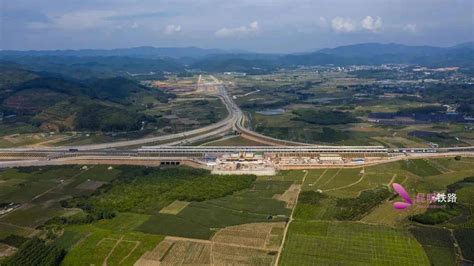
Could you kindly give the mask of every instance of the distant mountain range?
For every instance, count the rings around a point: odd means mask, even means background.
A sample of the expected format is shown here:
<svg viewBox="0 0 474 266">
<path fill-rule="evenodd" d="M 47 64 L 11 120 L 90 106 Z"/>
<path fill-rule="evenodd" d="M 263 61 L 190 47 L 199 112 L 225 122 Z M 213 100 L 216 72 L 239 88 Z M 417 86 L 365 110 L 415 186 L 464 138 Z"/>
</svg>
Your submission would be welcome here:
<svg viewBox="0 0 474 266">
<path fill-rule="evenodd" d="M 355 57 L 360 56 L 373 56 L 391 54 L 418 55 L 430 55 L 435 54 L 445 49 L 445 48 L 430 46 L 411 46 L 393 43 L 386 44 L 374 43 L 364 43 L 358 44 L 344 46 L 340 46 L 335 48 L 328 48 L 322 49 L 316 52 L 341 56 Z"/>
<path fill-rule="evenodd" d="M 206 49 L 195 47 L 160 47 L 142 46 L 140 47 L 113 49 L 92 49 L 70 50 L 32 50 L 26 51 L 6 50 L 0 51 L 0 56 L 71 56 L 84 57 L 107 56 L 121 56 L 145 58 L 169 57 L 174 58 L 188 57 L 197 58 L 213 54 L 236 53 L 241 53 L 246 51 L 234 50 L 210 49 Z"/>
<path fill-rule="evenodd" d="M 402 63 L 419 64 L 438 66 L 448 65 L 469 66 L 474 66 L 474 42 L 469 42 L 446 48 L 430 46 L 412 46 L 390 43 L 391 44 L 369 43 L 359 44 L 322 49 L 314 52 L 308 53 L 288 55 L 283 56 L 280 60 L 283 64 L 298 65 L 319 65 L 330 64 L 339 65 L 362 64 Z"/>
<path fill-rule="evenodd" d="M 141 47 L 118 49 L 55 50 L 47 51 L 18 51 L 6 50 L 0 51 L 0 60 L 35 66 L 34 70 L 38 70 L 47 63 L 47 68 L 55 67 L 60 69 L 64 66 L 82 71 L 87 66 L 97 69 L 103 67 L 105 72 L 108 67 L 122 72 L 131 71 L 181 72 L 185 69 L 194 69 L 212 72 L 237 71 L 257 74 L 267 72 L 282 67 L 322 65 L 335 65 L 339 66 L 361 64 L 375 64 L 398 63 L 416 64 L 430 66 L 456 66 L 474 68 L 474 42 L 460 44 L 450 47 L 414 46 L 391 43 L 387 44 L 375 43 L 365 43 L 322 49 L 312 52 L 293 54 L 276 54 L 254 53 L 236 50 L 206 49 L 191 47 L 176 48 L 172 47 L 165 48 Z M 39 61 L 38 57 L 43 57 Z"/>
</svg>

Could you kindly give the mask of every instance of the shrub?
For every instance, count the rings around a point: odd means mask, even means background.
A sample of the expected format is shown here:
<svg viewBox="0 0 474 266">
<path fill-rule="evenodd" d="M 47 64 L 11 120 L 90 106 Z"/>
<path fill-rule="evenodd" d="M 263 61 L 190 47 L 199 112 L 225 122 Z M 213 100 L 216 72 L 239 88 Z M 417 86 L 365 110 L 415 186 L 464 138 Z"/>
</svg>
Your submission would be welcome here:
<svg viewBox="0 0 474 266">
<path fill-rule="evenodd" d="M 474 229 L 470 228 L 462 228 L 454 230 L 454 235 L 458 242 L 461 249 L 461 251 L 464 257 L 465 258 L 469 260 L 474 261 Z"/>
<path fill-rule="evenodd" d="M 6 261 L 5 265 L 12 266 L 19 265 L 30 266 L 28 265 L 34 266 L 43 265 L 47 266 L 60 265 L 60 264 L 66 253 L 65 250 L 57 247 L 53 244 L 48 244 L 36 237 L 21 245 L 18 251 L 11 258 Z"/>
<path fill-rule="evenodd" d="M 148 169 L 126 168 L 110 185 L 99 188 L 95 193 L 88 197 L 76 197 L 60 203 L 65 207 L 77 207 L 94 216 L 95 219 L 108 219 L 114 216 L 116 211 L 133 211 L 143 213 L 153 213 L 158 209 L 163 207 L 175 200 L 188 201 L 202 201 L 226 196 L 243 189 L 249 188 L 256 178 L 254 175 L 229 175 L 225 176 L 211 175 L 208 171 L 186 168 Z"/>
<path fill-rule="evenodd" d="M 298 201 L 299 203 L 306 204 L 310 204 L 315 205 L 319 204 L 322 199 L 327 198 L 327 196 L 321 193 L 314 191 L 302 191 L 299 196 Z"/>
<path fill-rule="evenodd" d="M 30 239 L 22 236 L 12 234 L 0 240 L 0 242 L 14 247 L 18 248 L 24 243 Z"/>
<path fill-rule="evenodd" d="M 358 119 L 353 116 L 350 112 L 332 111 L 328 111 L 309 109 L 299 109 L 292 112 L 298 116 L 292 120 L 300 120 L 308 123 L 322 125 L 328 125 L 345 124 L 358 122 Z"/>
<path fill-rule="evenodd" d="M 383 201 L 387 199 L 393 195 L 386 187 L 381 187 L 376 189 L 372 190 L 363 191 L 358 197 L 354 199 L 352 198 L 338 199 L 336 203 L 336 209 L 335 218 L 338 220 L 354 220 L 360 218 L 364 214 L 368 212 L 374 208 Z"/>
<path fill-rule="evenodd" d="M 425 213 L 421 214 L 414 215 L 410 217 L 410 220 L 423 224 L 432 225 L 439 224 L 444 222 L 452 218 L 461 214 L 461 212 L 459 209 L 445 205 L 448 207 L 444 208 L 429 208 Z"/>
</svg>

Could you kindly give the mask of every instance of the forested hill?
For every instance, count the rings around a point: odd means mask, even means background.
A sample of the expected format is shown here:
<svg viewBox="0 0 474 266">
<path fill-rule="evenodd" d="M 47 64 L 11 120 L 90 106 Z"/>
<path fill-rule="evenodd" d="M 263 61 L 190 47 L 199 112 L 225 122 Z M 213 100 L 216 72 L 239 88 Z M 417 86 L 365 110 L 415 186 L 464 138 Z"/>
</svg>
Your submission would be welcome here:
<svg viewBox="0 0 474 266">
<path fill-rule="evenodd" d="M 228 53 L 229 51 L 218 49 L 206 49 L 195 47 L 160 47 L 143 46 L 139 47 L 114 49 L 93 49 L 71 50 L 40 50 L 20 51 L 10 50 L 0 51 L 0 56 L 50 56 L 73 57 L 128 57 L 152 59 L 167 57 L 173 58 L 188 57 L 196 58 L 216 54 Z"/>
<path fill-rule="evenodd" d="M 280 57 L 278 62 L 282 65 L 323 65 L 327 64 L 342 65 L 355 65 L 359 64 L 370 65 L 395 63 L 416 64 L 430 66 L 449 66 L 474 67 L 474 43 L 467 43 L 445 48 L 429 46 L 411 46 L 396 44 L 365 43 L 354 45 L 342 46 L 330 49 L 323 49 L 310 53 L 287 55 Z"/>
<path fill-rule="evenodd" d="M 137 100 L 145 98 L 154 99 L 155 104 L 163 103 L 176 96 L 159 90 L 148 88 L 135 81 L 121 77 L 107 78 L 94 78 L 83 80 L 79 80 L 62 76 L 57 74 L 36 72 L 11 65 L 5 66 L 0 66 L 0 113 L 2 117 L 11 117 L 7 119 L 3 119 L 2 123 L 22 123 L 31 124 L 50 131 L 73 130 L 128 131 L 138 130 L 144 121 L 149 121 L 155 119 L 140 113 L 146 107 Z"/>
<path fill-rule="evenodd" d="M 171 72 L 180 73 L 185 71 L 185 67 L 182 63 L 170 58 L 142 58 L 118 56 L 90 56 L 84 57 L 52 55 L 40 55 L 36 56 L 26 52 L 20 52 L 16 55 L 10 54 L 6 51 L 0 51 L 0 65 L 7 65 L 18 64 L 25 68 L 35 71 L 40 72 L 46 71 L 80 79 L 85 79 L 94 77 L 98 78 L 123 76 L 128 77 L 144 75 L 148 78 L 161 79 L 164 72 Z"/>
</svg>

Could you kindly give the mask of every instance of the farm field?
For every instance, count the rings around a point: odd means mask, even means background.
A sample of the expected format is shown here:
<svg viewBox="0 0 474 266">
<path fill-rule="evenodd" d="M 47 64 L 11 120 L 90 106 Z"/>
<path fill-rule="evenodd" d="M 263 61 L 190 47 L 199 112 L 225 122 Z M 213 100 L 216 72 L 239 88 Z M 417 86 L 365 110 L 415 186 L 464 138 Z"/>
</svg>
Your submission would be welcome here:
<svg viewBox="0 0 474 266">
<path fill-rule="evenodd" d="M 280 194 L 290 187 L 292 181 L 256 181 L 252 188 L 240 191 L 228 196 L 201 202 L 192 202 L 176 215 L 162 214 L 153 215 L 137 229 L 147 233 L 204 239 L 210 239 L 217 229 L 240 224 L 260 222 L 277 221 L 284 221 L 289 214 L 291 210 L 287 208 L 285 202 L 272 198 L 276 194 Z M 259 205 L 254 203 L 259 201 Z"/>
<path fill-rule="evenodd" d="M 36 236 L 42 238 L 51 237 L 50 243 L 67 251 L 62 265 L 92 264 L 125 265 L 148 265 L 152 263 L 172 264 L 183 263 L 208 265 L 213 264 L 275 265 L 288 219 L 294 211 L 279 260 L 279 265 L 305 265 L 324 264 L 334 261 L 359 265 L 391 263 L 397 257 L 402 265 L 453 265 L 453 261 L 460 261 L 460 253 L 466 261 L 471 257 L 469 236 L 474 228 L 472 200 L 474 182 L 469 178 L 474 175 L 473 159 L 463 157 L 458 160 L 450 158 L 404 161 L 366 167 L 280 171 L 276 176 L 212 176 L 208 172 L 184 167 L 166 168 L 87 166 L 7 169 L 0 172 L 0 198 L 7 201 L 11 200 L 22 205 L 17 209 L 0 217 L 0 242 L 11 234 L 30 238 Z M 417 204 L 403 211 L 394 211 L 392 203 L 399 200 L 389 186 L 395 182 L 402 184 L 413 198 L 418 193 L 445 191 L 446 187 L 456 188 L 458 206 L 451 212 L 436 211 Z M 448 217 L 433 224 L 423 224 L 417 221 L 431 221 L 438 217 Z M 454 237 L 459 244 L 459 249 L 454 248 Z M 296 195 L 300 196 L 295 206 Z M 142 196 L 152 200 L 144 201 Z"/>
<path fill-rule="evenodd" d="M 0 216 L 0 223 L 9 227 L 1 234 L 6 235 L 12 233 L 23 235 L 29 235 L 30 231 L 41 225 L 48 220 L 56 216 L 67 215 L 70 211 L 63 209 L 59 203 L 62 200 L 75 196 L 91 194 L 97 187 L 97 185 L 101 185 L 112 180 L 119 174 L 119 170 L 105 166 L 79 167 L 81 166 L 60 166 L 56 167 L 29 168 L 9 169 L 0 172 L 0 202 L 22 204 L 19 208 L 12 212 Z"/>
<path fill-rule="evenodd" d="M 461 253 L 454 246 L 452 234 L 463 230 L 467 236 L 473 227 L 472 205 L 474 166 L 472 158 L 441 158 L 417 160 L 401 161 L 361 168 L 337 169 L 321 169 L 309 170 L 293 216 L 295 220 L 291 223 L 280 262 L 281 265 L 305 265 L 324 264 L 334 261 L 359 265 L 395 263 L 390 261 L 396 257 L 399 265 L 456 265 L 460 260 Z M 394 210 L 393 203 L 398 197 L 377 197 L 378 193 L 390 188 L 393 182 L 402 184 L 414 200 L 416 193 L 446 192 L 447 188 L 456 189 L 458 206 L 452 212 L 430 209 L 424 204 L 417 204 L 401 211 Z M 469 259 L 470 250 L 465 243 L 461 250 L 464 259 Z M 423 224 L 417 221 L 437 221 L 432 224 Z M 378 247 L 385 247 L 382 251 L 372 247 L 372 243 Z M 431 220 L 436 217 L 448 217 L 441 220 Z M 350 216 L 346 215 L 348 210 L 355 213 Z M 416 222 L 412 217 L 420 217 Z M 370 251 L 367 255 L 361 250 Z M 451 228 L 451 232 L 442 228 Z M 410 246 L 410 251 L 403 250 Z M 365 237 L 372 239 L 362 241 Z M 388 250 L 394 254 L 384 253 Z M 342 232 L 338 240 L 338 232 Z M 364 242 L 365 246 L 357 241 Z"/>
<path fill-rule="evenodd" d="M 257 180 L 266 181 L 264 180 L 283 181 L 289 181 L 296 184 L 301 184 L 303 178 L 306 174 L 307 170 L 285 170 L 287 171 L 282 171 L 278 172 L 275 176 L 266 177 L 266 176 L 257 177 Z M 308 170 L 311 171 L 313 170 Z"/>
<path fill-rule="evenodd" d="M 67 251 L 63 265 L 76 265 L 80 261 L 89 264 L 118 264 L 131 265 L 141 256 L 155 247 L 166 236 L 179 236 L 216 242 L 212 259 L 229 262 L 241 260 L 243 255 L 248 256 L 243 262 L 264 262 L 271 265 L 282 238 L 284 222 L 291 211 L 284 200 L 277 199 L 274 195 L 282 195 L 296 182 L 300 182 L 304 172 L 298 171 L 281 173 L 274 179 L 255 180 L 255 177 L 238 176 L 238 180 L 231 176 L 209 176 L 207 172 L 187 168 L 165 169 L 149 169 L 142 167 L 73 166 L 69 167 L 22 168 L 1 171 L 1 185 L 7 189 L 2 190 L 2 199 L 22 204 L 19 209 L 0 217 L 0 225 L 2 232 L 0 240 L 12 234 L 27 237 L 37 236 L 44 237 L 46 233 L 54 235 L 55 240 L 50 243 Z M 146 185 L 167 188 L 174 185 L 175 190 L 168 194 L 167 198 L 163 198 L 162 205 L 156 205 L 132 199 L 147 192 L 137 193 Z M 109 204 L 118 199 L 133 203 L 126 208 L 120 205 Z M 117 198 L 118 188 L 122 189 L 126 188 L 126 199 Z M 130 180 L 136 180 L 134 187 L 122 187 Z M 21 190 L 21 183 L 34 189 Z M 146 181 L 151 177 L 156 179 L 155 183 Z M 190 201 L 176 200 L 189 197 Z M 214 180 L 212 186 L 205 180 Z M 222 186 L 216 185 L 222 178 Z M 89 210 L 81 206 L 93 206 Z M 222 194 L 216 190 L 229 191 Z M 245 234 L 247 239 L 237 236 Z M 229 254 L 243 254 L 234 257 Z M 270 226 L 264 226 L 267 222 L 271 222 Z M 93 251 L 94 256 L 86 256 Z M 235 243 L 229 246 L 226 242 Z M 159 206 L 151 208 L 146 206 Z"/>
<path fill-rule="evenodd" d="M 453 239 L 449 230 L 439 228 L 418 226 L 415 226 L 411 228 L 410 227 L 410 231 L 424 248 L 427 255 L 431 258 L 431 262 L 435 265 L 456 265 L 456 252 L 453 243 Z"/>
<path fill-rule="evenodd" d="M 165 207 L 160 210 L 160 213 L 169 214 L 173 214 L 175 215 L 182 211 L 185 207 L 189 205 L 189 202 L 180 201 L 176 200 L 169 205 Z"/>
<path fill-rule="evenodd" d="M 467 146 L 473 143 L 474 136 L 467 123 L 440 121 L 420 121 L 400 118 L 382 122 L 370 118 L 371 114 L 384 113 L 398 114 L 396 112 L 421 113 L 428 106 L 439 106 L 440 99 L 433 95 L 427 96 L 431 100 L 409 99 L 405 98 L 407 92 L 396 92 L 386 97 L 387 89 L 375 79 L 360 75 L 330 71 L 298 70 L 281 71 L 263 75 L 239 77 L 219 76 L 219 78 L 229 83 L 232 94 L 237 96 L 235 101 L 246 113 L 249 118 L 250 128 L 265 135 L 278 138 L 314 144 L 359 145 L 383 145 L 389 147 L 429 147 L 430 143 L 435 143 L 441 147 L 456 146 Z M 447 110 L 439 110 L 441 115 Z M 346 119 L 338 119 L 343 114 Z M 398 84 L 398 80 L 394 79 L 394 84 Z"/>
<path fill-rule="evenodd" d="M 72 234 L 76 241 L 72 241 L 73 245 L 69 244 L 69 251 L 62 264 L 65 265 L 93 264 L 98 265 L 106 264 L 115 265 L 133 265 L 144 252 L 152 250 L 163 238 L 160 236 L 140 233 L 133 230 L 137 222 L 144 221 L 139 219 L 134 215 L 123 215 L 118 217 L 118 220 L 103 221 L 89 225 L 69 226 L 66 230 L 71 235 L 62 235 L 70 238 Z M 59 237 L 58 241 L 63 240 Z"/>
<path fill-rule="evenodd" d="M 281 265 L 304 265 L 325 264 L 337 261 L 338 263 L 356 265 L 384 265 L 388 264 L 407 265 L 429 265 L 429 261 L 422 248 L 415 238 L 403 231 L 382 226 L 347 222 L 297 221 L 290 226 L 281 261 Z"/>
<path fill-rule="evenodd" d="M 185 238 L 167 237 L 151 251 L 147 252 L 138 260 L 136 265 L 147 265 L 159 263 L 174 265 L 183 264 L 218 265 L 228 264 L 273 265 L 276 253 L 281 242 L 283 233 L 284 223 L 252 223 L 235 226 L 227 227 L 218 231 L 211 240 L 200 240 Z"/>
<path fill-rule="evenodd" d="M 214 123 L 226 117 L 227 111 L 225 107 L 217 97 L 209 97 L 201 95 L 190 95 L 183 97 L 179 97 L 169 102 L 165 105 L 158 105 L 145 111 L 145 114 L 162 118 L 163 122 L 166 126 L 161 128 L 157 127 L 158 131 L 153 134 L 174 133 L 190 130 Z"/>
</svg>

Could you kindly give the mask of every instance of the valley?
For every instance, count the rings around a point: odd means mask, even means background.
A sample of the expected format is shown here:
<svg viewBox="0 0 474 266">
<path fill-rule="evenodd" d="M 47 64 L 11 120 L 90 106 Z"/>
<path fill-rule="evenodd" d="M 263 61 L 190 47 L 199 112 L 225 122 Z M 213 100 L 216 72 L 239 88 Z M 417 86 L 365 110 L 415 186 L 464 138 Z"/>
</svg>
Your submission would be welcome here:
<svg viewBox="0 0 474 266">
<path fill-rule="evenodd" d="M 366 44 L 327 49 L 303 55 L 231 54 L 204 50 L 180 50 L 178 54 L 217 52 L 213 54 L 200 54 L 191 58 L 152 56 L 156 52 L 173 54 L 169 49 L 141 48 L 107 51 L 25 52 L 0 51 L 6 61 L 0 63 L 0 263 L 8 265 L 228 265 L 309 265 L 322 264 L 361 265 L 455 265 L 472 263 L 473 216 L 472 201 L 473 175 L 473 79 L 471 62 L 452 54 L 471 47 L 428 49 L 420 55 L 419 47 Z M 398 53 L 401 59 L 371 51 L 375 46 Z M 406 196 L 395 189 L 397 185 L 406 190 Z M 353 51 L 361 52 L 362 56 L 354 56 Z M 436 64 L 430 62 L 440 56 Z"/>
</svg>

